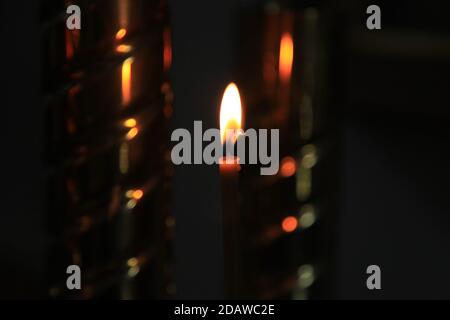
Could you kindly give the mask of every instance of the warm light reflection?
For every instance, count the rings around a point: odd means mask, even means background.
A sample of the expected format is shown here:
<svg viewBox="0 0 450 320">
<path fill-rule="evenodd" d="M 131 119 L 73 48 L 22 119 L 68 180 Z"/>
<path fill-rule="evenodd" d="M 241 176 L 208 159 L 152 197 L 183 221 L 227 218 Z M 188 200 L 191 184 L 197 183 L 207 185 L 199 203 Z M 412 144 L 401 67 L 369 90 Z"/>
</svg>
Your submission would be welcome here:
<svg viewBox="0 0 450 320">
<path fill-rule="evenodd" d="M 163 38 L 164 47 L 163 56 L 163 62 L 164 68 L 166 71 L 171 68 L 172 60 L 172 51 L 171 36 L 171 32 L 169 28 L 164 29 Z"/>
<path fill-rule="evenodd" d="M 70 30 L 66 29 L 65 34 L 66 58 L 70 61 L 73 57 L 75 52 L 79 45 L 80 39 L 80 30 Z"/>
<path fill-rule="evenodd" d="M 125 120 L 123 124 L 125 128 L 131 128 L 136 127 L 137 123 L 136 119 L 132 118 L 128 118 L 130 119 Z"/>
<path fill-rule="evenodd" d="M 297 218 L 292 216 L 287 216 L 282 222 L 282 227 L 283 231 L 288 233 L 292 232 L 296 230 L 298 226 L 298 222 Z"/>
<path fill-rule="evenodd" d="M 282 177 L 286 177 L 285 178 L 293 176 L 296 173 L 297 167 L 295 159 L 291 157 L 286 157 L 282 160 L 281 165 L 280 172 Z"/>
<path fill-rule="evenodd" d="M 125 195 L 126 195 L 127 198 L 132 198 L 132 197 L 134 190 L 128 190 Z"/>
<path fill-rule="evenodd" d="M 223 145 L 230 138 L 227 133 L 227 130 L 240 130 L 242 125 L 242 106 L 239 91 L 235 83 L 230 83 L 227 87 L 224 93 L 221 105 L 220 112 L 220 119 L 221 141 Z M 233 138 L 234 142 L 237 137 L 235 136 L 231 138 Z"/>
<path fill-rule="evenodd" d="M 137 190 L 130 189 L 132 190 L 128 190 L 125 194 L 128 199 L 127 206 L 128 209 L 133 209 L 137 204 L 143 197 L 144 195 L 144 191 L 140 189 L 135 189 Z"/>
<path fill-rule="evenodd" d="M 122 40 L 126 35 L 127 34 L 127 30 L 125 28 L 121 28 L 123 29 L 118 30 L 115 37 L 118 41 Z"/>
<path fill-rule="evenodd" d="M 122 67 L 122 104 L 126 106 L 130 103 L 131 99 L 131 82 L 132 66 L 134 59 L 132 58 L 128 58 L 123 62 Z"/>
<path fill-rule="evenodd" d="M 144 194 L 145 193 L 141 190 L 140 189 L 133 191 L 132 196 L 133 199 L 138 200 L 142 199 L 142 198 Z"/>
<path fill-rule="evenodd" d="M 121 53 L 127 53 L 131 52 L 132 48 L 132 46 L 130 45 L 121 44 L 123 45 L 118 45 L 116 48 L 116 52 Z"/>
<path fill-rule="evenodd" d="M 127 134 L 126 136 L 127 140 L 131 140 L 137 136 L 139 132 L 139 129 L 135 127 L 135 128 L 130 129 Z"/>
<path fill-rule="evenodd" d="M 291 33 L 284 33 L 281 39 L 280 47 L 279 64 L 279 68 L 280 80 L 283 82 L 289 82 L 291 77 L 293 61 L 294 49 L 293 41 Z"/>
</svg>

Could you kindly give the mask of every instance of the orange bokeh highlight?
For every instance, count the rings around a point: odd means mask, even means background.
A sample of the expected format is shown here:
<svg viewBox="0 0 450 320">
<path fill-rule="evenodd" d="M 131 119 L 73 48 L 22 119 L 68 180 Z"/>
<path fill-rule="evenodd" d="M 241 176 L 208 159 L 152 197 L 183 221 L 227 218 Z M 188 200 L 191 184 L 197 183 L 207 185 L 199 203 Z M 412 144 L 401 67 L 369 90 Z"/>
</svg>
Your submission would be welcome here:
<svg viewBox="0 0 450 320">
<path fill-rule="evenodd" d="M 127 30 L 123 28 L 118 31 L 117 30 L 116 37 L 115 35 L 116 40 L 120 41 L 121 40 L 126 36 L 127 32 Z"/>
<path fill-rule="evenodd" d="M 123 62 L 122 67 L 122 103 L 125 107 L 126 106 L 130 103 L 131 99 L 131 78 L 132 70 L 133 58 L 128 58 Z"/>
<path fill-rule="evenodd" d="M 139 189 L 140 190 L 137 190 L 133 191 L 132 196 L 133 199 L 138 200 L 142 199 L 142 198 L 144 194 L 144 192 L 143 191 Z"/>
<path fill-rule="evenodd" d="M 124 54 L 127 53 L 131 52 L 132 48 L 132 46 L 131 45 L 121 44 L 123 45 L 118 45 L 116 48 L 116 52 Z"/>
<path fill-rule="evenodd" d="M 292 35 L 289 33 L 284 33 L 281 39 L 280 46 L 279 64 L 279 68 L 280 80 L 285 83 L 290 81 L 292 70 L 294 54 L 294 47 Z"/>
<path fill-rule="evenodd" d="M 287 216 L 282 222 L 282 228 L 284 232 L 289 233 L 290 233 L 296 230 L 298 226 L 298 222 L 297 218 L 292 216 Z"/>
<path fill-rule="evenodd" d="M 131 140 L 135 138 L 138 134 L 139 133 L 139 129 L 135 127 L 131 129 L 130 129 L 127 134 L 126 136 L 127 140 Z"/>
<path fill-rule="evenodd" d="M 289 177 L 293 176 L 296 172 L 297 170 L 297 165 L 295 159 L 291 157 L 287 157 L 282 160 L 281 165 L 280 173 L 282 177 Z"/>
<path fill-rule="evenodd" d="M 137 122 L 136 119 L 132 118 L 128 118 L 130 119 L 125 120 L 123 124 L 126 128 L 133 128 L 137 126 Z"/>
</svg>

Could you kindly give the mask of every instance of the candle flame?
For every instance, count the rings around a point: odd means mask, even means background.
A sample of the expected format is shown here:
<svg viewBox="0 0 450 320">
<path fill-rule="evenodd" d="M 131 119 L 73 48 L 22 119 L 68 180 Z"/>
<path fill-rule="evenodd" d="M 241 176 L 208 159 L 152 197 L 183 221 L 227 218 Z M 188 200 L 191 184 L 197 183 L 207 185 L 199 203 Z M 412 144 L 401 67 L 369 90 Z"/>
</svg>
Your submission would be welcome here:
<svg viewBox="0 0 450 320">
<path fill-rule="evenodd" d="M 227 140 L 227 130 L 233 130 L 237 131 L 241 129 L 242 119 L 242 109 L 241 100 L 238 88 L 235 83 L 230 83 L 225 90 L 222 101 L 220 111 L 220 120 L 221 140 L 222 144 L 225 144 Z M 233 137 L 237 139 L 237 136 Z"/>
<path fill-rule="evenodd" d="M 285 82 L 289 82 L 291 77 L 293 62 L 294 47 L 293 42 L 292 35 L 289 33 L 284 33 L 281 39 L 280 47 L 279 66 L 279 72 L 281 81 Z"/>
</svg>

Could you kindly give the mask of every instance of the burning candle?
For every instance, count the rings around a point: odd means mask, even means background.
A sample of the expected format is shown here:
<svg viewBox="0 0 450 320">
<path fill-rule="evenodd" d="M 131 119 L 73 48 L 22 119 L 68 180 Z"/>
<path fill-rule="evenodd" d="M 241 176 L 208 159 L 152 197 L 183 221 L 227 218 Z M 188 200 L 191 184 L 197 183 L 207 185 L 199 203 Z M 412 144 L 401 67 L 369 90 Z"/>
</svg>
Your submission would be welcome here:
<svg viewBox="0 0 450 320">
<path fill-rule="evenodd" d="M 242 108 L 239 90 L 235 84 L 231 83 L 227 87 L 224 93 L 220 110 L 220 125 L 222 146 L 227 149 L 220 162 L 220 172 L 221 180 L 224 235 L 225 286 L 226 292 L 228 298 L 238 298 L 240 290 L 239 287 L 241 281 L 240 276 L 240 229 L 238 198 L 238 182 L 240 167 L 239 160 L 232 151 L 237 140 L 238 132 L 241 128 L 242 122 Z"/>
</svg>

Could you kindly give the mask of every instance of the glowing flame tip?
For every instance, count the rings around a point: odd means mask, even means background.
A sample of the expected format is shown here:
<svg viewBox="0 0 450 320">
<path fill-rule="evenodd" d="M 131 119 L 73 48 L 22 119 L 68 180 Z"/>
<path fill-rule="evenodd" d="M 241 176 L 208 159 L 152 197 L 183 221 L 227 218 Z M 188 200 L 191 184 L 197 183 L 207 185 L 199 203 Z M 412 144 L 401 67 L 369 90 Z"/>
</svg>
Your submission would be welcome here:
<svg viewBox="0 0 450 320">
<path fill-rule="evenodd" d="M 226 142 L 226 130 L 238 130 L 242 128 L 242 107 L 240 95 L 238 87 L 235 83 L 230 83 L 225 90 L 222 100 L 220 111 L 220 120 L 221 140 L 223 144 Z"/>
</svg>

